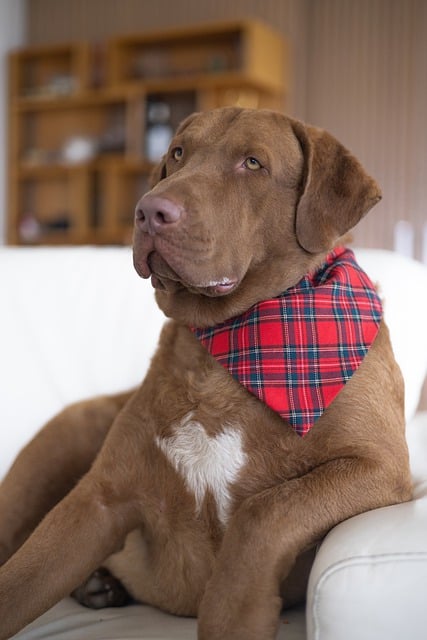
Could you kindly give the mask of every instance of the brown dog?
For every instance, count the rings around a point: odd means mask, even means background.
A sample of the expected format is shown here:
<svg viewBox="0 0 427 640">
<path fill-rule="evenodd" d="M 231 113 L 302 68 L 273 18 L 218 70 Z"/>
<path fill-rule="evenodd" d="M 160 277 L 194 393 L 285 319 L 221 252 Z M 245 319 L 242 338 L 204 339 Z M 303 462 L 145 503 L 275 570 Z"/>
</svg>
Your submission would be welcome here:
<svg viewBox="0 0 427 640">
<path fill-rule="evenodd" d="M 150 369 L 141 387 L 132 394 L 94 400 L 71 407 L 49 423 L 17 459 L 0 490 L 0 639 L 9 637 L 79 585 L 75 595 L 90 607 L 123 603 L 128 592 L 134 598 L 178 614 L 198 616 L 200 640 L 274 639 L 283 600 L 291 603 L 301 596 L 308 572 L 302 561 L 333 525 L 360 512 L 410 499 L 411 491 L 407 451 L 404 438 L 403 387 L 384 322 L 379 319 L 367 354 L 344 386 L 302 430 L 250 392 L 208 352 L 206 332 L 248 310 L 282 295 L 324 271 L 331 251 L 380 197 L 377 186 L 352 156 L 329 134 L 273 112 L 227 108 L 191 116 L 179 127 L 168 154 L 157 171 L 156 185 L 137 205 L 133 260 L 140 276 L 152 279 L 159 307 L 173 320 L 166 325 Z M 272 397 L 282 394 L 284 385 L 273 385 Z M 337 320 L 338 350 L 341 344 L 341 323 Z M 91 575 L 101 565 L 110 570 Z M 312 318 L 316 324 L 326 310 Z M 291 372 L 287 384 L 292 394 Z"/>
</svg>

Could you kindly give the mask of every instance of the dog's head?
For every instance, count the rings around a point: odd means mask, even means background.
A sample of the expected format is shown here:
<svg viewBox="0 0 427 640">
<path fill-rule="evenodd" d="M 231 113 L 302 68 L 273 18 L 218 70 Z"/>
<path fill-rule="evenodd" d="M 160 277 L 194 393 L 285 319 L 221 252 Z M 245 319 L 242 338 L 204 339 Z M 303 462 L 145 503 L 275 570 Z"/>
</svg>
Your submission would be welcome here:
<svg viewBox="0 0 427 640">
<path fill-rule="evenodd" d="M 143 196 L 136 207 L 134 242 L 134 265 L 141 277 L 151 277 L 158 303 L 166 315 L 193 326 L 210 326 L 243 312 L 258 301 L 276 296 L 297 282 L 321 260 L 381 197 L 376 183 L 365 172 L 357 160 L 330 134 L 275 112 L 228 107 L 190 116 L 179 127 L 166 155 L 153 173 L 153 189 Z"/>
</svg>

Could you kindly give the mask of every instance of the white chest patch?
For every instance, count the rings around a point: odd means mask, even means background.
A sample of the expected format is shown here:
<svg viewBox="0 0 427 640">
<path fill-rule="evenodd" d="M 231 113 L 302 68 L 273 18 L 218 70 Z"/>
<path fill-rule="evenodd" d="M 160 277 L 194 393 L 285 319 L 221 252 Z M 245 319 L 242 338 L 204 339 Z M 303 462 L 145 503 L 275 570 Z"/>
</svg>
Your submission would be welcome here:
<svg viewBox="0 0 427 640">
<path fill-rule="evenodd" d="M 156 443 L 177 471 L 184 479 L 187 487 L 195 496 L 197 514 L 199 513 L 207 491 L 210 490 L 215 499 L 219 518 L 222 523 L 226 523 L 231 499 L 229 487 L 236 479 L 241 469 L 246 462 L 246 455 L 243 450 L 241 434 L 237 428 L 229 426 L 225 427 L 222 432 L 214 437 L 209 436 L 201 423 L 193 419 L 193 414 L 189 412 L 175 428 L 175 434 L 167 438 L 156 438 Z"/>
</svg>

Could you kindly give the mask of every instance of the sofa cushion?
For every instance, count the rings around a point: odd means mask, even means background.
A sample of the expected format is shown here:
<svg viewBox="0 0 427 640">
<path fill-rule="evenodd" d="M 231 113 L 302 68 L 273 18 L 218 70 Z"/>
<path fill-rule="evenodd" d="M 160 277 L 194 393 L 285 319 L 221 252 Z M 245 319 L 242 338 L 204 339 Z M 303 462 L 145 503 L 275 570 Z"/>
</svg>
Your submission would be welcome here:
<svg viewBox="0 0 427 640">
<path fill-rule="evenodd" d="M 18 451 L 43 423 L 68 404 L 86 397 L 124 390 L 138 384 L 144 376 L 165 318 L 156 305 L 150 284 L 141 280 L 133 269 L 131 251 L 127 248 L 108 248 L 79 247 L 71 248 L 0 248 L 0 401 L 2 424 L 8 425 L 7 438 L 3 432 L 0 462 L 0 479 Z"/>
<path fill-rule="evenodd" d="M 383 301 L 385 317 L 389 328 L 396 359 L 400 366 L 405 382 L 405 412 L 407 421 L 412 419 L 418 407 L 421 393 L 427 372 L 427 268 L 419 262 L 389 251 L 373 249 L 355 249 L 356 257 L 373 282 L 379 285 L 379 292 Z"/>
<path fill-rule="evenodd" d="M 62 601 L 20 633 L 14 636 L 14 640 L 170 640 L 197 640 L 197 624 L 195 619 L 172 616 L 151 607 L 142 605 L 133 605 L 122 608 L 96 610 L 86 609 L 68 597 Z M 306 640 L 304 607 L 297 607 L 284 613 L 280 622 L 277 640 Z"/>
<path fill-rule="evenodd" d="M 426 639 L 427 613 L 425 605 L 425 587 L 427 576 L 427 412 L 418 415 L 408 427 L 408 442 L 412 468 L 415 473 L 415 488 L 413 501 L 367 512 L 340 524 L 330 532 L 320 547 L 310 577 L 307 607 L 307 637 L 313 640 L 398 640 L 405 638 L 412 640 L 422 640 Z"/>
</svg>

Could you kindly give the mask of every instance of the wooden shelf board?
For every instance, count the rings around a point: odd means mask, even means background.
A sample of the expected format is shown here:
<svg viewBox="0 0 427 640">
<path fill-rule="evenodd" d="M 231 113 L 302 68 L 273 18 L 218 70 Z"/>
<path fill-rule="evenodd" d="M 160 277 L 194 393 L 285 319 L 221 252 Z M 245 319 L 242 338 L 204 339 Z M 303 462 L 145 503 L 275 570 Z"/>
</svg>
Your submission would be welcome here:
<svg viewBox="0 0 427 640">
<path fill-rule="evenodd" d="M 112 155 L 108 156 L 101 156 L 93 160 L 86 162 L 71 164 L 47 164 L 33 165 L 22 163 L 19 166 L 17 174 L 19 179 L 44 178 L 50 178 L 64 175 L 71 172 L 104 170 L 110 168 L 125 172 L 135 172 L 148 173 L 153 169 L 153 164 L 143 159 L 129 157 L 124 155 L 119 157 Z"/>
</svg>

